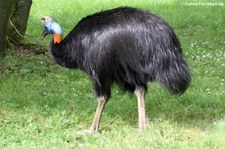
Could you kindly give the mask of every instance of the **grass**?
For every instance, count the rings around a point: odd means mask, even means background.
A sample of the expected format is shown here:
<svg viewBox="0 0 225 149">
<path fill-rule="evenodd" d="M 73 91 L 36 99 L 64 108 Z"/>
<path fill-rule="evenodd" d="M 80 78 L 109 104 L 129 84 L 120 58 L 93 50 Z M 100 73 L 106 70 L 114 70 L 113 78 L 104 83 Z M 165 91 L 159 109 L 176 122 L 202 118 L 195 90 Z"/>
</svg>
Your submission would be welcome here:
<svg viewBox="0 0 225 149">
<path fill-rule="evenodd" d="M 224 6 L 185 6 L 183 2 L 195 2 L 190 0 L 184 1 L 172 1 L 162 0 L 155 2 L 151 2 L 144 0 L 122 0 L 124 1 L 98 0 L 94 1 L 90 0 L 78 1 L 79 0 L 62 1 L 50 0 L 46 1 L 34 0 L 27 29 L 28 39 L 36 43 L 40 43 L 45 47 L 25 47 L 15 52 L 11 52 L 4 57 L 0 59 L 0 141 L 0 148 L 205 148 L 225 148 L 225 81 L 224 71 L 225 65 L 225 19 Z M 44 15 L 49 15 L 54 17 L 62 24 L 65 36 L 81 18 L 94 12 L 119 6 L 133 6 L 148 10 L 164 18 L 173 27 L 181 42 L 185 56 L 192 72 L 192 83 L 188 90 L 181 96 L 173 96 L 156 83 L 150 84 L 146 102 L 148 119 L 148 127 L 146 131 L 142 133 L 137 132 L 137 103 L 134 95 L 122 91 L 115 85 L 113 88 L 112 98 L 107 105 L 103 115 L 100 133 L 95 135 L 78 135 L 76 132 L 83 129 L 88 129 L 91 123 L 97 103 L 96 98 L 92 90 L 91 82 L 88 76 L 79 70 L 69 70 L 53 64 L 46 50 L 51 38 L 50 36 L 44 40 L 40 40 L 40 34 L 42 30 L 39 19 Z M 209 2 L 200 0 L 200 2 Z"/>
</svg>

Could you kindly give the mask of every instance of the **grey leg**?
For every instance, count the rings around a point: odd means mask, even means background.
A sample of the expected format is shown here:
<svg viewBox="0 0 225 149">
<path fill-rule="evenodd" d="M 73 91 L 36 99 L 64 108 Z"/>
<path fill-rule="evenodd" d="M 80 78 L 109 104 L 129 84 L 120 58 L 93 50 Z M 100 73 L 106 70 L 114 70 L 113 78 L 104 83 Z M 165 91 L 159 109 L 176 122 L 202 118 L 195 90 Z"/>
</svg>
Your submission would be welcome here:
<svg viewBox="0 0 225 149">
<path fill-rule="evenodd" d="M 145 103 L 144 99 L 145 97 L 145 89 L 140 87 L 136 87 L 135 91 L 136 97 L 137 95 L 138 105 L 138 109 L 139 125 L 139 130 L 141 130 L 141 131 L 145 129 L 146 127 L 146 121 L 147 123 L 146 118 Z"/>
<path fill-rule="evenodd" d="M 98 106 L 96 110 L 94 118 L 90 129 L 90 133 L 97 133 L 99 128 L 101 117 L 103 111 L 107 101 L 106 97 L 102 96 L 103 97 L 99 97 L 98 100 Z"/>
</svg>

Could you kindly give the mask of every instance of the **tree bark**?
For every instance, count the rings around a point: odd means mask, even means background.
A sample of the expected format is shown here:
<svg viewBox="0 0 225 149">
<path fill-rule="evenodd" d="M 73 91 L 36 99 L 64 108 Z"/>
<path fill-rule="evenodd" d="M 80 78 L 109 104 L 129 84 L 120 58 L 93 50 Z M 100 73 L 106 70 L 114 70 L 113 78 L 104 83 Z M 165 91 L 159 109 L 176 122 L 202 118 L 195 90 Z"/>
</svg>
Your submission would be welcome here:
<svg viewBox="0 0 225 149">
<path fill-rule="evenodd" d="M 12 13 L 11 17 L 10 17 L 8 29 L 8 33 L 7 33 L 10 40 L 11 41 L 15 43 L 21 43 L 25 34 L 28 19 L 31 6 L 32 2 L 32 0 L 16 0 L 15 3 Z"/>
<path fill-rule="evenodd" d="M 7 41 L 6 38 L 7 29 L 8 25 L 8 21 L 12 11 L 14 0 L 0 0 L 0 54 L 5 52 L 6 48 Z"/>
</svg>

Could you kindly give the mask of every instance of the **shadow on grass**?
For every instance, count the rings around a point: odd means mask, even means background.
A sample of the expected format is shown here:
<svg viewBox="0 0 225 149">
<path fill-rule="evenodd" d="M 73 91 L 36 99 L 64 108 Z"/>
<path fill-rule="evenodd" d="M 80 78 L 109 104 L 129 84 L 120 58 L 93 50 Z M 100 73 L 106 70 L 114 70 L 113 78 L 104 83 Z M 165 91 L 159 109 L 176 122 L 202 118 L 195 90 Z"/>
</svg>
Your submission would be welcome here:
<svg viewBox="0 0 225 149">
<path fill-rule="evenodd" d="M 59 76 L 57 75 L 48 75 L 42 81 L 40 77 L 34 78 L 22 78 L 16 81 L 12 78 L 5 82 L 2 81 L 1 89 L 5 91 L 1 94 L 0 109 L 4 109 L 15 114 L 15 116 L 22 117 L 25 119 L 35 113 L 42 119 L 51 119 L 52 117 L 61 118 L 73 122 L 69 122 L 68 127 L 75 127 L 77 129 L 87 129 L 91 125 L 94 113 L 97 106 L 97 101 L 92 89 L 91 84 L 87 76 L 84 77 L 83 73 L 79 72 L 72 73 L 64 69 L 64 73 Z M 225 104 L 221 96 L 216 96 L 213 94 L 207 94 L 199 90 L 193 85 L 181 96 L 173 96 L 157 84 L 150 84 L 146 97 L 146 107 L 148 120 L 149 124 L 159 120 L 171 121 L 169 122 L 190 128 L 195 127 L 202 129 L 210 129 L 214 124 L 216 122 L 223 120 L 225 111 Z M 122 91 L 119 87 L 115 86 L 113 88 L 112 97 L 107 104 L 103 114 L 100 129 L 103 130 L 109 130 L 109 129 L 127 125 L 136 128 L 138 127 L 138 121 L 137 100 L 135 95 L 127 92 Z"/>
</svg>

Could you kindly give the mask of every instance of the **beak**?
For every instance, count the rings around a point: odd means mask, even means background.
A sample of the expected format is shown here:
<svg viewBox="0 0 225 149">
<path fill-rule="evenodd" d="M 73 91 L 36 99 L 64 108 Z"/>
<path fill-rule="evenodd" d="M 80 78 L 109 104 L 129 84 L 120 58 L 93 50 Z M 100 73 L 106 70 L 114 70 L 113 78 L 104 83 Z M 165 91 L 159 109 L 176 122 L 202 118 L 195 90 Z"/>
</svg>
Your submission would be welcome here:
<svg viewBox="0 0 225 149">
<path fill-rule="evenodd" d="M 41 36 L 42 39 L 47 35 L 50 33 L 48 32 L 47 28 L 44 28 L 44 29 Z"/>
</svg>

